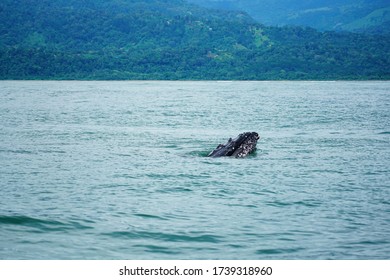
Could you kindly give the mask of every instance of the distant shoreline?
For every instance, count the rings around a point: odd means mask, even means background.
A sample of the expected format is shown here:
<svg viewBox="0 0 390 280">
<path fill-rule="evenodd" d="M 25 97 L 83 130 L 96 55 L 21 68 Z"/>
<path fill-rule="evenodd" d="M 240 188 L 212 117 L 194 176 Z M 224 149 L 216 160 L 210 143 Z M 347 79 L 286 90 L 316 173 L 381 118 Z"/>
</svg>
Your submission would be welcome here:
<svg viewBox="0 0 390 280">
<path fill-rule="evenodd" d="M 221 80 L 204 79 L 200 80 L 196 79 L 181 79 L 183 80 L 169 79 L 162 80 L 156 79 L 131 79 L 127 80 L 123 79 L 0 79 L 0 82 L 9 81 L 19 82 L 28 81 L 56 82 L 55 81 L 62 82 L 60 81 L 69 82 L 129 82 L 218 82 L 222 83 L 227 82 L 225 83 L 234 82 L 390 82 L 390 78 L 387 79 L 321 79 L 317 80 L 313 79 L 297 80 L 287 80 L 283 79 L 267 80 L 225 80 L 219 79 Z"/>
</svg>

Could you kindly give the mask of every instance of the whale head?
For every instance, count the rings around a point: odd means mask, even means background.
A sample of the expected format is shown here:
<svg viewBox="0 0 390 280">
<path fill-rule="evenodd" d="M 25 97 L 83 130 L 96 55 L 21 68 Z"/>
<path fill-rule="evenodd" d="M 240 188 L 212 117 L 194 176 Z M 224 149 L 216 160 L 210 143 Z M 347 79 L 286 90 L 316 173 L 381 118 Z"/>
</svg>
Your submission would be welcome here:
<svg viewBox="0 0 390 280">
<path fill-rule="evenodd" d="M 245 132 L 240 134 L 234 139 L 230 138 L 226 144 L 221 144 L 207 156 L 212 157 L 216 157 L 229 156 L 239 158 L 245 157 L 250 154 L 254 152 L 256 149 L 257 142 L 260 138 L 259 134 L 255 132 Z"/>
</svg>

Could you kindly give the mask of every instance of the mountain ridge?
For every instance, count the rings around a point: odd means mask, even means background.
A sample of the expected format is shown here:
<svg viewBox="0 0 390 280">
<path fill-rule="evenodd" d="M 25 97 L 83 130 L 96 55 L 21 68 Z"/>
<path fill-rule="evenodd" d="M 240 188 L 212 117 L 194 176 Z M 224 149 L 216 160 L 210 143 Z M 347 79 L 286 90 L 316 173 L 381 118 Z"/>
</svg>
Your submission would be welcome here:
<svg viewBox="0 0 390 280">
<path fill-rule="evenodd" d="M 240 10 L 248 12 L 252 17 L 261 23 L 268 25 L 279 26 L 293 25 L 300 26 L 308 26 L 323 31 L 344 31 L 383 34 L 389 34 L 390 16 L 389 12 L 385 13 L 374 22 L 370 21 L 369 14 L 378 14 L 381 10 L 390 8 L 390 2 L 382 0 L 323 0 L 309 1 L 287 0 L 280 0 L 276 1 L 272 0 L 188 0 L 191 2 L 205 7 L 218 9 L 233 10 Z M 359 21 L 360 25 L 353 24 Z"/>
</svg>

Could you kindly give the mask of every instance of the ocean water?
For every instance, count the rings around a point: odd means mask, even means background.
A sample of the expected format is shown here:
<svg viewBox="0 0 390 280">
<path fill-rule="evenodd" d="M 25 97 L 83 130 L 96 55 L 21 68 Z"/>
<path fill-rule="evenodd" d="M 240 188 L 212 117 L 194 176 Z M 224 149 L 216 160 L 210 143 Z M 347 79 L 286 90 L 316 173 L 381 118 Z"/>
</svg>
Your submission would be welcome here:
<svg viewBox="0 0 390 280">
<path fill-rule="evenodd" d="M 165 82 L 154 81 L 114 82 L 46 81 L 0 81 L 0 259 L 390 259 L 390 82 Z M 257 131 L 261 136 L 256 154 L 243 159 L 205 157 L 217 145 L 245 131 Z"/>
</svg>

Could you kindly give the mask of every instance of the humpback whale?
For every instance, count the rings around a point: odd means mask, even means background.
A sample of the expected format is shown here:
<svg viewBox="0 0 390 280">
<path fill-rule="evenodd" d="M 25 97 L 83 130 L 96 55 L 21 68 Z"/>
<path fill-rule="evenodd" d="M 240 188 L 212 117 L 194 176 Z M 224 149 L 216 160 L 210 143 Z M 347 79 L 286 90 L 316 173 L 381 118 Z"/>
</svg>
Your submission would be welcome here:
<svg viewBox="0 0 390 280">
<path fill-rule="evenodd" d="M 245 132 L 240 134 L 234 139 L 230 138 L 226 144 L 221 144 L 215 149 L 209 153 L 208 157 L 217 157 L 228 156 L 237 158 L 241 158 L 246 156 L 255 151 L 257 142 L 260 138 L 257 132 Z"/>
</svg>

